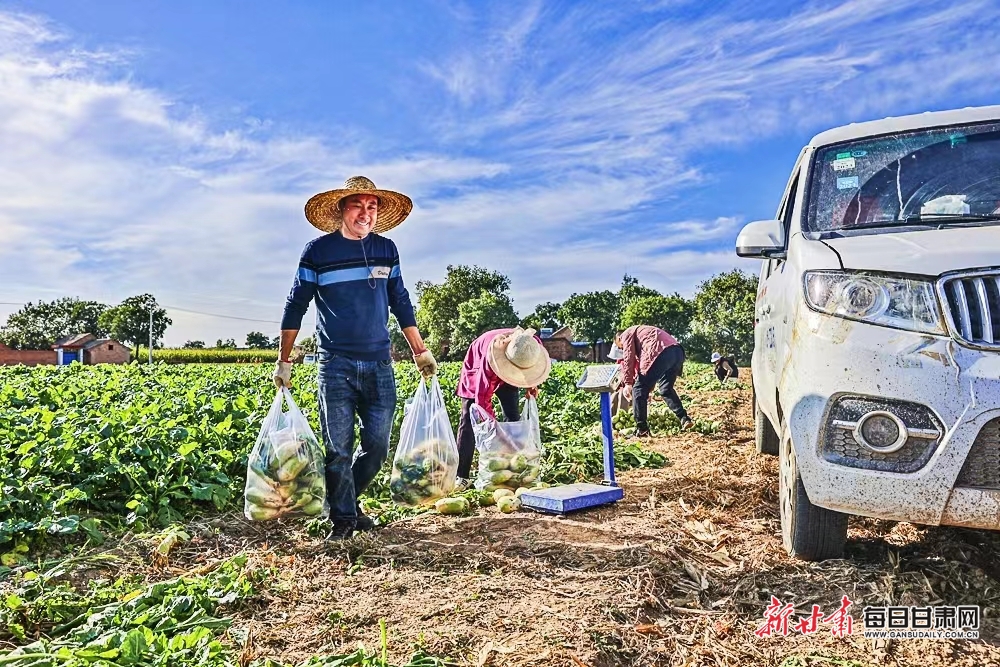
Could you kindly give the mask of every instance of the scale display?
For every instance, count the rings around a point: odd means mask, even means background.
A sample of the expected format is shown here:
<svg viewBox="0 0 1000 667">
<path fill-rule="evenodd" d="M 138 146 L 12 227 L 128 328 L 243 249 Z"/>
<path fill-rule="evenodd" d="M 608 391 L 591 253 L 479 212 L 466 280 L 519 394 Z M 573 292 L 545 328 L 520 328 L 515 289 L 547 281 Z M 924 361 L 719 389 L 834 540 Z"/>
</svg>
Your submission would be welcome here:
<svg viewBox="0 0 1000 667">
<path fill-rule="evenodd" d="M 577 388 L 587 391 L 598 393 L 613 392 L 617 390 L 621 383 L 621 368 L 616 364 L 608 364 L 604 365 L 592 365 L 587 367 L 577 384 Z"/>
</svg>

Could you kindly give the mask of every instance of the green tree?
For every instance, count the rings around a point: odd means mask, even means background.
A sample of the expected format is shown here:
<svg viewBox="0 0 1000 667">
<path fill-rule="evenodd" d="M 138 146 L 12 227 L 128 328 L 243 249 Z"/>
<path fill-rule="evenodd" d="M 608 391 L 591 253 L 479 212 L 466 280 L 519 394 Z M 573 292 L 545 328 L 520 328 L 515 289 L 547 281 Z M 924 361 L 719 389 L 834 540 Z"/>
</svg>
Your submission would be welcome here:
<svg viewBox="0 0 1000 667">
<path fill-rule="evenodd" d="M 543 328 L 551 328 L 555 330 L 561 327 L 562 323 L 559 319 L 559 311 L 562 304 L 551 302 L 546 302 L 538 305 L 532 313 L 521 320 L 520 325 L 525 328 L 532 328 L 539 332 Z"/>
<path fill-rule="evenodd" d="M 224 341 L 218 338 L 215 346 L 216 349 L 237 349 L 238 347 L 234 338 L 229 338 Z"/>
<path fill-rule="evenodd" d="M 9 317 L 4 326 L 0 328 L 0 341 L 10 347 L 17 349 L 48 349 L 60 338 L 81 333 L 90 333 L 100 337 L 107 335 L 107 330 L 100 325 L 100 315 L 108 309 L 108 305 L 93 301 L 86 301 L 73 297 L 65 297 L 49 302 L 28 303 Z"/>
<path fill-rule="evenodd" d="M 272 348 L 272 340 L 268 336 L 260 332 L 254 331 L 248 333 L 246 337 L 246 347 L 254 349 L 268 349 Z"/>
<path fill-rule="evenodd" d="M 719 274 L 700 284 L 694 300 L 696 312 L 692 328 L 694 334 L 704 341 L 700 347 L 709 347 L 708 354 L 712 350 L 735 356 L 738 363 L 749 363 L 754 343 L 754 313 L 758 280 L 757 276 L 738 270 L 728 272 Z"/>
<path fill-rule="evenodd" d="M 188 340 L 183 344 L 182 349 L 205 349 L 205 342 L 200 340 Z"/>
<path fill-rule="evenodd" d="M 458 354 L 450 351 L 452 333 L 459 318 L 459 305 L 480 297 L 484 292 L 498 296 L 509 296 L 510 282 L 509 278 L 503 274 L 475 266 L 454 266 L 448 265 L 445 282 L 439 285 L 426 281 L 417 282 L 417 295 L 419 306 L 417 313 L 418 325 L 428 347 L 441 360 L 461 358 Z"/>
<path fill-rule="evenodd" d="M 153 347 L 160 345 L 165 331 L 172 322 L 164 309 L 160 308 L 152 294 L 143 294 L 126 299 L 120 304 L 103 312 L 100 318 L 100 326 L 108 331 L 108 335 L 124 343 L 129 343 L 134 346 L 137 358 L 139 346 L 148 343 L 152 331 Z M 152 313 L 152 330 L 149 324 Z"/>
<path fill-rule="evenodd" d="M 619 325 L 619 331 L 634 325 L 648 325 L 657 327 L 671 333 L 674 337 L 683 342 L 690 332 L 691 322 L 695 312 L 695 304 L 677 294 L 670 296 L 647 296 L 632 301 L 623 311 Z"/>
<path fill-rule="evenodd" d="M 513 327 L 518 324 L 518 316 L 514 309 L 510 297 L 504 294 L 499 295 L 484 291 L 481 295 L 460 305 L 458 318 L 452 330 L 450 354 L 457 358 L 463 357 L 471 344 L 479 335 L 489 330 Z"/>
<path fill-rule="evenodd" d="M 576 339 L 594 344 L 598 342 L 611 340 L 615 332 L 618 316 L 619 303 L 617 293 L 606 290 L 579 294 L 573 293 L 563 304 L 559 311 L 559 319 L 565 324 L 571 327 Z"/>
<path fill-rule="evenodd" d="M 311 335 L 297 341 L 297 345 L 300 346 L 305 353 L 315 353 L 317 350 L 317 344 L 315 335 Z M 277 348 L 280 344 L 280 337 L 279 337 L 275 346 Z"/>
<path fill-rule="evenodd" d="M 640 299 L 663 296 L 658 291 L 641 285 L 637 279 L 627 274 L 625 274 L 618 292 L 618 303 L 619 307 L 616 325 L 616 330 L 621 330 L 628 326 L 623 324 L 623 318 L 625 310 L 634 302 Z"/>
</svg>

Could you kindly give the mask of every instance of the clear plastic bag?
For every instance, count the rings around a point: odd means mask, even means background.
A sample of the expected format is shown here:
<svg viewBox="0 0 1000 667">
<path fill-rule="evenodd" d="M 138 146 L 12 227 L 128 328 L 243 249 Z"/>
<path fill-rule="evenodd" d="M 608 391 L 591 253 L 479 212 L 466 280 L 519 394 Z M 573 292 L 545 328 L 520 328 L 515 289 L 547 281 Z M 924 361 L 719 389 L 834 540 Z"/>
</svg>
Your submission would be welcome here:
<svg viewBox="0 0 1000 667">
<path fill-rule="evenodd" d="M 397 503 L 414 506 L 429 504 L 451 493 L 455 486 L 458 463 L 457 445 L 438 379 L 434 376 L 429 385 L 421 378 L 415 394 L 405 405 L 399 440 L 394 457 L 390 483 L 391 498 Z"/>
<path fill-rule="evenodd" d="M 520 487 L 528 487 L 541 481 L 539 477 L 543 449 L 541 441 L 537 402 L 530 396 L 526 401 L 521 420 L 510 422 L 496 421 L 480 406 L 473 404 L 469 410 L 479 456 L 479 466 L 475 485 L 477 489 L 490 491 L 502 488 L 514 490 Z"/>
<path fill-rule="evenodd" d="M 256 442 L 249 456 L 245 494 L 244 514 L 250 520 L 268 520 L 290 516 L 328 516 L 330 509 L 327 499 L 325 476 L 325 452 L 287 388 L 282 388 L 277 394 L 265 418 Z M 283 411 L 285 401 L 288 405 L 288 412 Z"/>
</svg>

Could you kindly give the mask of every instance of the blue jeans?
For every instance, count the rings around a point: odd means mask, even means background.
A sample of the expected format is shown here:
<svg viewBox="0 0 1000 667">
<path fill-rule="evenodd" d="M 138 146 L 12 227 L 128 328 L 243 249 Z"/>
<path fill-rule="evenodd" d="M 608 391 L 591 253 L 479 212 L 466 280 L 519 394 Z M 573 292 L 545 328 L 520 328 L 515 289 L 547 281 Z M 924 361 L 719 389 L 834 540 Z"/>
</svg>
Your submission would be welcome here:
<svg viewBox="0 0 1000 667">
<path fill-rule="evenodd" d="M 364 492 L 387 459 L 390 436 L 397 400 L 395 379 L 391 361 L 362 361 L 320 351 L 318 369 L 320 422 L 326 453 L 326 479 L 331 521 L 355 522 L 357 518 L 357 496 Z M 356 415 L 361 419 L 360 451 L 353 458 Z"/>
</svg>

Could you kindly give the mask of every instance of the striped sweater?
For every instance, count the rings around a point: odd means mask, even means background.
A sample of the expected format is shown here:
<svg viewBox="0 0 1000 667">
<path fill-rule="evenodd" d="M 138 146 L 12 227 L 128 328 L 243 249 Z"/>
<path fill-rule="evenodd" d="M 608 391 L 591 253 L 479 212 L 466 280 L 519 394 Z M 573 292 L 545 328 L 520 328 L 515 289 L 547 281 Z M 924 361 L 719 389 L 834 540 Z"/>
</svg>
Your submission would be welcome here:
<svg viewBox="0 0 1000 667">
<path fill-rule="evenodd" d="M 398 251 L 392 240 L 373 233 L 361 241 L 347 239 L 338 231 L 316 238 L 305 246 L 291 291 L 287 299 L 281 325 L 282 329 L 300 329 L 302 319 L 311 301 L 315 299 L 318 319 L 318 348 L 358 360 L 390 360 L 390 343 L 388 325 L 389 311 L 395 316 L 401 328 L 416 326 L 414 310 L 401 276 Z"/>
</svg>

